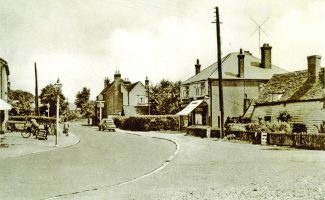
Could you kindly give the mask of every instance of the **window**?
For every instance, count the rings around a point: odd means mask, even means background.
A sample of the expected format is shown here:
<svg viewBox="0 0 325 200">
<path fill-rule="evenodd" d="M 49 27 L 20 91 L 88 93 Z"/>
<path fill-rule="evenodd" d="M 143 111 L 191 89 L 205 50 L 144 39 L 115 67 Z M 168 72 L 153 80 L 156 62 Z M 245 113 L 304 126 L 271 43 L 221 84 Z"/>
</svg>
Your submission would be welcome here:
<svg viewBox="0 0 325 200">
<path fill-rule="evenodd" d="M 272 94 L 268 94 L 268 101 L 270 102 L 279 101 L 283 95 L 283 93 L 270 93 Z"/>
<path fill-rule="evenodd" d="M 189 86 L 185 86 L 187 87 L 183 87 L 182 94 L 181 92 L 182 98 L 188 98 L 189 96 Z"/>
<path fill-rule="evenodd" d="M 205 94 L 205 82 L 200 82 L 202 83 L 196 83 L 195 86 L 196 96 L 204 96 Z"/>
<path fill-rule="evenodd" d="M 139 96 L 141 95 L 137 96 L 137 103 L 140 104 L 145 104 L 146 102 L 146 97 L 144 96 Z"/>
</svg>

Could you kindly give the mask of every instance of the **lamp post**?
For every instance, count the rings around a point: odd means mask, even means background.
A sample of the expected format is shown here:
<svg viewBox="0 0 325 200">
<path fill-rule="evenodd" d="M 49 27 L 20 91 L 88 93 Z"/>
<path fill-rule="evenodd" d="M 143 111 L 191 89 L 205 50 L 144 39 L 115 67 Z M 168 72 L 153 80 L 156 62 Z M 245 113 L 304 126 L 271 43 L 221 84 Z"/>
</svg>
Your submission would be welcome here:
<svg viewBox="0 0 325 200">
<path fill-rule="evenodd" d="M 47 105 L 47 116 L 49 117 L 50 108 L 50 104 L 49 103 L 45 104 Z"/>
<path fill-rule="evenodd" d="M 58 141 L 59 125 L 59 112 L 60 100 L 60 96 L 62 84 L 60 83 L 59 79 L 59 77 L 57 81 L 54 85 L 55 89 L 56 89 L 57 97 L 56 115 L 56 135 L 55 146 L 59 147 L 58 146 Z"/>
</svg>

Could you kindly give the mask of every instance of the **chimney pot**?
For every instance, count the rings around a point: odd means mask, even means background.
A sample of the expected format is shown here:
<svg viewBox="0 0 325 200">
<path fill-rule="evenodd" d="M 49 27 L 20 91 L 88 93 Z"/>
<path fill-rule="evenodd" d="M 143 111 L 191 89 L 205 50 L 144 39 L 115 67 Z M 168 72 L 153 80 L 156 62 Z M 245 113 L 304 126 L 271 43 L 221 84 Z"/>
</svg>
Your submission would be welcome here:
<svg viewBox="0 0 325 200">
<path fill-rule="evenodd" d="M 200 68 L 201 66 L 199 62 L 199 60 L 198 58 L 195 66 L 195 74 L 201 73 L 200 72 Z"/>
</svg>

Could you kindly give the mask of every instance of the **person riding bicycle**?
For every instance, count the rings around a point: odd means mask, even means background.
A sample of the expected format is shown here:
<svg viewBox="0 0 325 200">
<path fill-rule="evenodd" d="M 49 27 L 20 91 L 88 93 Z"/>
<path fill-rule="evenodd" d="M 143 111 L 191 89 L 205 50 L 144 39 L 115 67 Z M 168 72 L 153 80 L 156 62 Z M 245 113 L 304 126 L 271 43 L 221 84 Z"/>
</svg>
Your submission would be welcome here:
<svg viewBox="0 0 325 200">
<path fill-rule="evenodd" d="M 30 120 L 31 124 L 31 131 L 35 136 L 36 137 L 37 137 L 36 132 L 38 131 L 39 127 L 39 125 L 35 119 L 32 119 Z"/>
</svg>

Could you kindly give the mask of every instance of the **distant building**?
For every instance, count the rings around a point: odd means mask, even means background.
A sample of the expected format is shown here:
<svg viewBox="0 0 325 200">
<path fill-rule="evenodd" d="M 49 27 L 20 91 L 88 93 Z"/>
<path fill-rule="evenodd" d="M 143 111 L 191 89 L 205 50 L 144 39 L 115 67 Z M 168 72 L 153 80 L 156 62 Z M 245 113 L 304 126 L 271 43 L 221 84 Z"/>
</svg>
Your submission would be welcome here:
<svg viewBox="0 0 325 200">
<path fill-rule="evenodd" d="M 6 61 L 0 58 L 0 79 L 1 77 L 0 84 L 0 97 L 1 95 L 0 104 L 0 125 L 1 125 L 0 129 L 0 133 L 3 133 L 6 129 L 6 123 L 8 119 L 8 110 L 12 109 L 11 108 L 11 105 L 7 104 L 8 100 L 9 82 L 9 74 L 10 74 L 8 65 Z"/>
<path fill-rule="evenodd" d="M 251 54 L 247 51 L 243 51 L 231 53 L 222 58 L 222 62 L 224 107 L 224 114 L 225 118 L 230 117 L 238 117 L 243 115 L 253 101 L 253 99 L 257 97 L 273 74 L 278 74 L 288 72 L 274 65 L 272 65 L 271 59 L 271 46 L 265 43 L 261 49 L 261 60 Z M 177 114 L 183 116 L 184 126 L 191 125 L 209 125 L 215 127 L 220 127 L 220 116 L 218 82 L 218 77 L 217 62 L 204 69 L 201 72 L 201 65 L 198 59 L 195 68 L 195 75 L 184 81 L 180 87 L 180 103 L 184 109 Z"/>
<path fill-rule="evenodd" d="M 290 114 L 291 118 L 290 122 L 294 124 L 303 124 L 306 126 L 308 133 L 317 133 L 321 127 L 324 128 L 325 120 L 324 100 L 325 94 L 325 74 L 324 68 L 321 68 L 321 56 L 317 55 L 307 57 L 308 65 L 308 69 L 306 70 L 274 75 L 265 87 L 265 88 L 259 96 L 255 106 L 251 113 L 247 113 L 247 117 L 250 114 L 253 120 L 263 119 L 267 121 L 277 121 L 280 113 L 285 111 Z"/>
<path fill-rule="evenodd" d="M 97 100 L 103 99 L 104 105 L 102 110 L 102 114 L 103 118 L 109 115 L 117 115 L 134 116 L 143 114 L 147 114 L 148 106 L 148 98 L 147 94 L 149 83 L 148 79 L 145 80 L 145 86 L 140 81 L 132 83 L 127 79 L 123 80 L 118 70 L 114 75 L 114 80 L 111 84 L 108 78 L 105 78 L 104 83 L 104 88 L 100 94 L 98 95 Z M 96 113 L 99 117 L 99 110 L 100 109 L 96 108 Z"/>
</svg>

